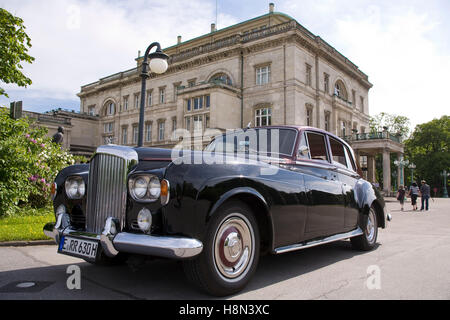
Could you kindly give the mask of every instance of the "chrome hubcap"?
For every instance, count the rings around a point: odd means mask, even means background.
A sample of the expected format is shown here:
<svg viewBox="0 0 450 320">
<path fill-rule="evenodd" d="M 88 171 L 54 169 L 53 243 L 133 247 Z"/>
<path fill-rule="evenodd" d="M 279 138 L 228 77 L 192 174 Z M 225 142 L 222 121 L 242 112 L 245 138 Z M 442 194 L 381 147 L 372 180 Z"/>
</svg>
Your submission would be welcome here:
<svg viewBox="0 0 450 320">
<path fill-rule="evenodd" d="M 375 214 L 371 208 L 368 217 L 366 229 L 366 234 L 367 240 L 371 243 L 374 241 L 375 235 L 376 230 L 374 229 L 376 228 L 375 223 Z"/>
<path fill-rule="evenodd" d="M 253 231 L 247 219 L 239 214 L 233 214 L 233 217 L 226 219 L 219 228 L 216 234 L 214 242 L 214 258 L 217 269 L 222 276 L 228 279 L 236 279 L 245 272 L 250 261 L 253 257 L 253 244 L 254 240 Z"/>
</svg>

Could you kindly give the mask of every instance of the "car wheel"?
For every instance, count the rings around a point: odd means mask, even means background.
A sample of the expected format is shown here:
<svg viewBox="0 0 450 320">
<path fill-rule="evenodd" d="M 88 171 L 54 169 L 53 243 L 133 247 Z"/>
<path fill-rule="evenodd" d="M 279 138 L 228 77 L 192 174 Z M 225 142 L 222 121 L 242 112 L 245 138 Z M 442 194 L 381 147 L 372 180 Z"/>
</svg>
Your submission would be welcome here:
<svg viewBox="0 0 450 320">
<path fill-rule="evenodd" d="M 204 247 L 202 252 L 199 256 L 192 260 L 183 261 L 183 266 L 188 279 L 202 289 L 211 294 L 217 296 L 224 296 L 236 293 L 243 289 L 247 284 L 255 271 L 259 260 L 259 256 L 260 240 L 258 226 L 251 210 L 244 203 L 236 201 L 225 203 L 212 218 L 208 224 L 206 235 L 204 239 Z"/>
<path fill-rule="evenodd" d="M 378 230 L 378 224 L 377 217 L 375 209 L 371 207 L 368 214 L 362 216 L 363 220 L 363 234 L 359 236 L 350 239 L 353 247 L 358 250 L 368 251 L 373 249 L 375 247 L 377 238 Z"/>
</svg>

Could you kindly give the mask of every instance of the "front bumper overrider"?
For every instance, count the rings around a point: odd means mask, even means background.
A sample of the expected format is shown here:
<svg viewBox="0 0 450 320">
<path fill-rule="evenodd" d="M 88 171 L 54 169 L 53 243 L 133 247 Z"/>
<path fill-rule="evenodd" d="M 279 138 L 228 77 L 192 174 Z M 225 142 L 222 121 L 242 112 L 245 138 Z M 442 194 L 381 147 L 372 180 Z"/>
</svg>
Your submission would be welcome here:
<svg viewBox="0 0 450 320">
<path fill-rule="evenodd" d="M 177 259 L 186 259 L 196 256 L 201 253 L 203 246 L 202 242 L 196 239 L 172 236 L 155 236 L 143 234 L 137 234 L 125 232 L 116 232 L 116 221 L 112 218 L 107 218 L 103 232 L 100 235 L 72 229 L 69 223 L 69 218 L 67 214 L 59 214 L 56 223 L 48 223 L 43 227 L 44 234 L 53 239 L 58 244 L 63 236 L 70 236 L 99 242 L 106 255 L 110 257 L 114 257 L 120 252 Z"/>
</svg>

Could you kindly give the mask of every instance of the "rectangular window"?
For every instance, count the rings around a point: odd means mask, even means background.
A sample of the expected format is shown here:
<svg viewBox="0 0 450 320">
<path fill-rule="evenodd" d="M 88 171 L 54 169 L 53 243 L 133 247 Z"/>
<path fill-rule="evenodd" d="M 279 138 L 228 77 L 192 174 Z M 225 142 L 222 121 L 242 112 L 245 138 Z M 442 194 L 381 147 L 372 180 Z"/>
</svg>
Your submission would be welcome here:
<svg viewBox="0 0 450 320">
<path fill-rule="evenodd" d="M 148 91 L 147 94 L 147 105 L 148 107 L 152 106 L 152 91 Z"/>
<path fill-rule="evenodd" d="M 341 129 L 342 137 L 345 137 L 346 133 L 346 123 L 347 122 L 343 121 L 341 123 Z"/>
<path fill-rule="evenodd" d="M 360 108 L 361 112 L 364 112 L 364 97 L 360 96 Z"/>
<path fill-rule="evenodd" d="M 330 137 L 330 144 L 332 155 L 332 159 L 333 163 L 338 164 L 340 164 L 346 167 L 347 167 L 346 157 L 345 152 L 344 146 L 341 143 L 334 139 Z"/>
<path fill-rule="evenodd" d="M 264 126 L 271 125 L 271 117 L 272 111 L 271 113 L 271 108 L 260 108 L 262 109 L 257 109 L 255 112 L 255 125 L 258 126 Z"/>
<path fill-rule="evenodd" d="M 162 104 L 165 103 L 165 88 L 161 88 L 159 89 L 159 93 L 160 101 L 158 101 Z"/>
<path fill-rule="evenodd" d="M 210 118 L 209 114 L 206 114 L 205 117 L 205 128 L 210 128 Z"/>
<path fill-rule="evenodd" d="M 175 139 L 176 137 L 177 121 L 176 119 L 172 119 L 172 138 Z"/>
<path fill-rule="evenodd" d="M 195 98 L 194 99 L 194 110 L 198 110 L 199 108 L 199 98 L 197 97 Z"/>
<path fill-rule="evenodd" d="M 126 95 L 123 99 L 123 110 L 126 111 L 128 110 L 128 103 L 129 97 L 127 96 Z"/>
<path fill-rule="evenodd" d="M 127 131 L 127 127 L 123 127 L 122 130 L 122 144 L 125 145 L 128 143 Z"/>
<path fill-rule="evenodd" d="M 203 116 L 201 115 L 197 115 L 193 117 L 194 125 L 194 131 L 199 131 L 201 132 L 203 128 L 202 121 Z"/>
<path fill-rule="evenodd" d="M 327 113 L 325 115 L 325 129 L 326 131 L 330 131 L 330 115 L 331 114 Z"/>
<path fill-rule="evenodd" d="M 159 124 L 158 135 L 158 139 L 159 141 L 163 141 L 165 137 L 165 124 L 164 122 L 160 122 Z"/>
<path fill-rule="evenodd" d="M 356 108 L 357 104 L 356 106 L 356 91 L 354 90 L 352 90 L 352 103 L 354 108 Z"/>
<path fill-rule="evenodd" d="M 308 142 L 311 159 L 319 160 L 328 161 L 327 151 L 326 146 L 325 139 L 324 135 L 310 132 L 308 132 L 307 135 Z"/>
<path fill-rule="evenodd" d="M 188 99 L 187 102 L 187 111 L 191 111 L 191 99 Z"/>
<path fill-rule="evenodd" d="M 306 122 L 307 126 L 312 126 L 312 111 L 311 109 L 307 109 L 306 114 L 306 120 L 307 120 Z"/>
<path fill-rule="evenodd" d="M 147 142 L 151 142 L 152 140 L 152 124 L 150 123 L 146 123 L 145 126 L 145 141 Z"/>
<path fill-rule="evenodd" d="M 311 73 L 312 67 L 308 64 L 306 64 L 306 81 L 305 81 L 307 86 L 311 86 L 312 82 L 311 75 L 312 77 L 312 71 Z"/>
<path fill-rule="evenodd" d="M 95 106 L 89 106 L 88 109 L 88 114 L 92 116 L 96 115 L 95 114 Z"/>
<path fill-rule="evenodd" d="M 194 87 L 195 85 L 195 80 L 189 80 L 188 83 L 188 87 Z"/>
<path fill-rule="evenodd" d="M 259 85 L 263 85 L 269 83 L 270 79 L 270 65 L 262 67 L 260 67 L 256 68 L 256 84 Z"/>
<path fill-rule="evenodd" d="M 210 106 L 210 97 L 211 96 L 207 95 L 205 97 L 205 102 L 206 108 L 209 108 Z"/>
<path fill-rule="evenodd" d="M 328 94 L 329 92 L 329 75 L 326 73 L 324 73 L 324 92 Z"/>
<path fill-rule="evenodd" d="M 191 126 L 190 117 L 186 117 L 185 120 L 185 129 L 189 131 L 191 130 Z"/>
<path fill-rule="evenodd" d="M 105 133 L 109 133 L 113 132 L 114 128 L 114 122 L 108 122 L 110 123 L 105 123 L 104 126 L 104 131 Z"/>
<path fill-rule="evenodd" d="M 136 144 L 137 144 L 138 140 L 138 126 L 133 126 L 133 143 Z"/>
<path fill-rule="evenodd" d="M 134 95 L 134 105 L 135 109 L 139 109 L 139 95 L 138 93 Z"/>
</svg>

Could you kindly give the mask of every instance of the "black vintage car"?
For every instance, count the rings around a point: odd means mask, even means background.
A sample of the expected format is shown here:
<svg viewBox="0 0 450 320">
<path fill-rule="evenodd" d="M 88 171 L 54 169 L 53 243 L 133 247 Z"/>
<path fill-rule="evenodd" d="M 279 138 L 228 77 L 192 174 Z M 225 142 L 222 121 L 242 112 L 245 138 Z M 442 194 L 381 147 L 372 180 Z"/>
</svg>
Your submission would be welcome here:
<svg viewBox="0 0 450 320">
<path fill-rule="evenodd" d="M 386 211 L 383 198 L 371 184 L 360 177 L 353 152 L 347 143 L 330 133 L 310 127 L 273 126 L 234 131 L 215 138 L 204 151 L 186 151 L 106 145 L 98 148 L 89 164 L 73 165 L 62 170 L 55 179 L 54 206 L 56 222 L 45 225 L 44 232 L 58 243 L 58 252 L 82 258 L 96 264 L 116 263 L 131 255 L 162 257 L 182 260 L 187 278 L 211 294 L 221 296 L 238 292 L 246 285 L 255 271 L 261 254 L 278 254 L 350 238 L 353 247 L 360 250 L 372 250 L 376 244 L 378 227 L 385 228 L 390 216 Z"/>
</svg>

